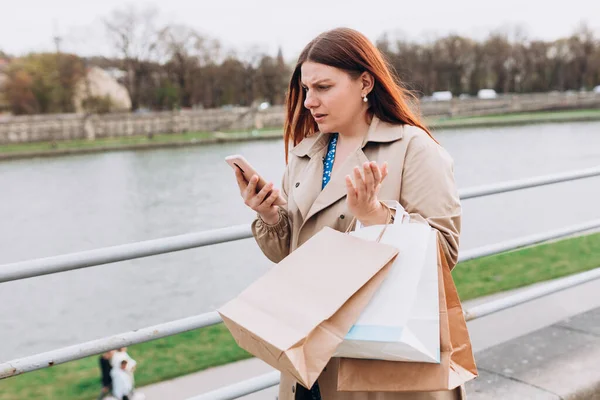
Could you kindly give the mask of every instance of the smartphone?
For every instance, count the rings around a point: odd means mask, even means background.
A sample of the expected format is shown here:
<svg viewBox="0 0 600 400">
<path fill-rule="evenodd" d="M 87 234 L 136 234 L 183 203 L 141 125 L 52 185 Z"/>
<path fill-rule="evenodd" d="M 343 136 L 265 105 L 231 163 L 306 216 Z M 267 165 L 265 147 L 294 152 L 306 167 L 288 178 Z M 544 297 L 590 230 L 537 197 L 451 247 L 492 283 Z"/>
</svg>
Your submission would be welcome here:
<svg viewBox="0 0 600 400">
<path fill-rule="evenodd" d="M 253 175 L 257 175 L 259 179 L 256 188 L 257 193 L 267 184 L 266 180 L 259 174 L 256 171 L 244 157 L 240 155 L 232 155 L 226 157 L 225 160 L 233 169 L 239 169 L 247 182 L 249 182 Z M 276 205 L 285 205 L 286 203 L 285 199 L 280 194 L 273 204 Z"/>
</svg>

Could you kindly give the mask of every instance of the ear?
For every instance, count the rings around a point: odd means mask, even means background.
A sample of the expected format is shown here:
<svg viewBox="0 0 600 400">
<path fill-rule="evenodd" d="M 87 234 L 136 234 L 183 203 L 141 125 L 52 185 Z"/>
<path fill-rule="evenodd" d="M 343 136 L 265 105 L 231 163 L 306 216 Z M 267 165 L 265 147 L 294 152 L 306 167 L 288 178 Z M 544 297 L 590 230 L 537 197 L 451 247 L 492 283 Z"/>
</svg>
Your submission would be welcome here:
<svg viewBox="0 0 600 400">
<path fill-rule="evenodd" d="M 367 95 L 373 90 L 374 84 L 374 79 L 372 75 L 367 71 L 366 71 L 361 74 L 360 79 L 362 86 L 362 95 Z"/>
</svg>

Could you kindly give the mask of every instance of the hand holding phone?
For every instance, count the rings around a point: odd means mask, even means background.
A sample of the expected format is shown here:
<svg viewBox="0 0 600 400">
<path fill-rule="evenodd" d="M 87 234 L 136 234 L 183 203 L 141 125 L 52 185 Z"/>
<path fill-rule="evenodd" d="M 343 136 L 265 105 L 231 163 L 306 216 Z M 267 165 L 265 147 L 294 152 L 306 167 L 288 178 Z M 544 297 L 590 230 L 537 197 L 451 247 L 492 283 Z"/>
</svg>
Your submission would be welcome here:
<svg viewBox="0 0 600 400">
<path fill-rule="evenodd" d="M 261 215 L 261 217 L 266 223 L 273 224 L 277 222 L 279 218 L 278 211 L 278 206 L 287 204 L 285 200 L 280 194 L 278 189 L 275 190 L 272 183 L 267 183 L 265 179 L 261 177 L 244 157 L 240 155 L 226 156 L 226 162 L 234 169 L 240 191 L 246 205 Z"/>
</svg>

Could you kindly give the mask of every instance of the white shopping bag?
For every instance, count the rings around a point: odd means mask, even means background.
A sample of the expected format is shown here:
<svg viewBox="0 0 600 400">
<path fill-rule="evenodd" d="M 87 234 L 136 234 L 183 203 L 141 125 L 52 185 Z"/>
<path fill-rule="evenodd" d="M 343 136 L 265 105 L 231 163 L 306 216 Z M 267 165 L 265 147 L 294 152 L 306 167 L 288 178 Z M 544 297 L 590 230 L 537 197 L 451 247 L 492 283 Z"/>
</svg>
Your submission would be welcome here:
<svg viewBox="0 0 600 400">
<path fill-rule="evenodd" d="M 387 203 L 397 210 L 394 224 L 388 226 L 381 239 L 381 243 L 392 245 L 399 249 L 398 255 L 387 277 L 336 351 L 335 356 L 339 357 L 434 363 L 440 363 L 439 293 L 437 255 L 438 257 L 437 236 L 434 230 L 427 225 L 418 223 L 407 223 L 408 216 L 397 202 Z M 357 228 L 351 235 L 374 241 L 382 231 L 382 225 L 360 227 L 357 223 Z"/>
</svg>

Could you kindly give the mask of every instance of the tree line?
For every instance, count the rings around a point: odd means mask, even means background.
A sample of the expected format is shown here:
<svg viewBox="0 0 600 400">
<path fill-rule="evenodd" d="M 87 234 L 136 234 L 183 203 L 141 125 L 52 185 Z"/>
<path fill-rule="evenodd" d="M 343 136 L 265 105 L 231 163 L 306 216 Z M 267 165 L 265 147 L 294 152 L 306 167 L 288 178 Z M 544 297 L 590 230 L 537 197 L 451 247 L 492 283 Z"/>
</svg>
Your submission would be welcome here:
<svg viewBox="0 0 600 400">
<path fill-rule="evenodd" d="M 86 68 L 92 66 L 122 71 L 121 81 L 127 89 L 132 101 L 132 109 L 168 110 L 182 108 L 210 108 L 232 105 L 250 106 L 263 101 L 282 105 L 293 63 L 285 62 L 281 48 L 276 55 L 266 54 L 255 48 L 240 52 L 225 49 L 219 40 L 199 33 L 192 27 L 181 25 L 159 26 L 158 11 L 152 8 L 140 9 L 130 6 L 114 11 L 104 19 L 104 28 L 117 57 L 86 57 L 58 52 L 12 57 L 0 52 L 0 58 L 9 59 L 3 91 L 5 102 L 14 114 L 72 112 L 75 86 L 85 75 Z M 428 95 L 435 91 L 450 91 L 454 94 L 476 94 L 480 88 L 493 88 L 499 93 L 522 93 L 590 89 L 600 83 L 600 41 L 586 24 L 581 24 L 571 36 L 552 41 L 528 40 L 524 35 L 497 31 L 480 41 L 457 35 L 449 35 L 425 42 L 416 42 L 384 34 L 375 43 L 396 71 L 404 85 L 415 91 L 419 96 Z"/>
<path fill-rule="evenodd" d="M 430 94 L 435 91 L 451 91 L 454 95 L 465 94 L 476 94 L 479 89 L 486 88 L 494 89 L 499 93 L 523 93 L 574 90 L 589 90 L 600 84 L 600 41 L 586 24 L 582 23 L 571 36 L 553 41 L 529 40 L 517 29 L 515 33 L 507 32 L 493 32 L 485 41 L 477 41 L 457 35 L 449 35 L 428 43 L 420 44 L 399 39 L 391 40 L 385 35 L 376 42 L 381 51 L 385 53 L 401 78 L 410 87 L 423 94 Z"/>
</svg>

